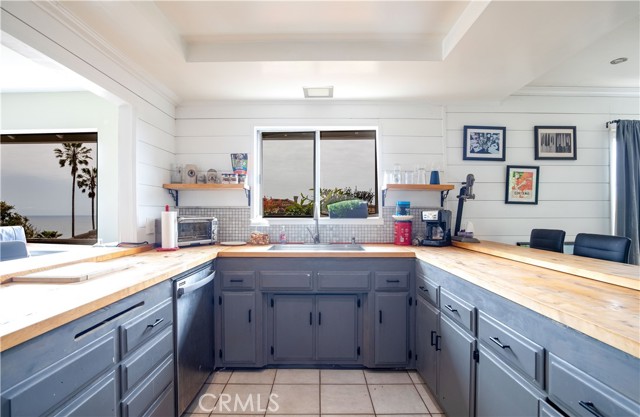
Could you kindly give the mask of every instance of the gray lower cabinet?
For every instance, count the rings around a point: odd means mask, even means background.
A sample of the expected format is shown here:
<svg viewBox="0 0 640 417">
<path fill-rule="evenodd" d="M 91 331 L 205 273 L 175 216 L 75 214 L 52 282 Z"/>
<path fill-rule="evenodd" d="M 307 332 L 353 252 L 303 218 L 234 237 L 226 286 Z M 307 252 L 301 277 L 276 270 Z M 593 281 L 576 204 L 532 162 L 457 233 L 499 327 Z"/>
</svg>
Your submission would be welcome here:
<svg viewBox="0 0 640 417">
<path fill-rule="evenodd" d="M 166 281 L 101 309 L 10 349 L 0 353 L 1 378 L 0 413 L 3 417 L 31 416 L 142 416 L 152 411 L 157 415 L 170 416 L 174 414 L 174 398 L 168 403 L 159 403 L 166 391 L 172 389 L 174 376 L 171 283 Z"/>
<path fill-rule="evenodd" d="M 527 381 L 484 346 L 479 347 L 479 358 L 477 366 L 476 417 L 529 417 L 538 415 L 539 401 L 546 397 L 541 391 L 537 390 Z"/>
<path fill-rule="evenodd" d="M 406 366 L 408 359 L 411 355 L 408 346 L 409 296 L 407 292 L 392 293 L 376 292 L 375 297 L 374 355 L 374 363 L 378 366 Z"/>
<path fill-rule="evenodd" d="M 273 338 L 273 344 L 271 348 L 273 362 L 297 364 L 312 362 L 351 363 L 357 363 L 359 355 L 359 341 L 360 329 L 358 309 L 359 299 L 358 295 L 339 295 L 275 294 L 270 297 L 272 309 L 272 315 L 270 332 Z"/>
<path fill-rule="evenodd" d="M 421 297 L 417 297 L 416 312 L 416 369 L 424 381 L 433 392 L 437 392 L 438 354 L 438 341 L 440 313 L 438 309 Z"/>
<path fill-rule="evenodd" d="M 437 397 L 448 417 L 468 417 L 473 416 L 473 410 L 475 386 L 475 369 L 474 352 L 476 348 L 476 340 L 464 329 L 446 316 L 442 314 L 440 324 L 440 332 L 438 341 L 439 355 L 439 377 L 437 387 Z"/>
<path fill-rule="evenodd" d="M 219 297 L 218 302 L 221 307 L 221 345 L 218 354 L 223 366 L 251 366 L 256 364 L 257 358 L 256 318 L 258 315 L 256 309 L 256 294 L 252 291 L 241 291 L 237 292 L 225 291 Z"/>
</svg>

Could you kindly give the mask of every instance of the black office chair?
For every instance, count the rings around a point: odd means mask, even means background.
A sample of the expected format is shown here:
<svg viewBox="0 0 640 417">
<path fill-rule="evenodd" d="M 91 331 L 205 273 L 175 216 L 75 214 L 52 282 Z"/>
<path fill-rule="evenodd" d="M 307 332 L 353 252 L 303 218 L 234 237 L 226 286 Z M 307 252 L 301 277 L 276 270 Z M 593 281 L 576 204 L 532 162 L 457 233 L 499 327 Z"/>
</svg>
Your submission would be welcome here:
<svg viewBox="0 0 640 417">
<path fill-rule="evenodd" d="M 628 263 L 631 241 L 628 237 L 581 233 L 576 236 L 574 247 L 574 255 L 600 259 L 617 262 Z"/>
<path fill-rule="evenodd" d="M 530 248 L 538 249 L 563 253 L 564 247 L 565 231 L 552 229 L 532 229 L 530 237 Z"/>
</svg>

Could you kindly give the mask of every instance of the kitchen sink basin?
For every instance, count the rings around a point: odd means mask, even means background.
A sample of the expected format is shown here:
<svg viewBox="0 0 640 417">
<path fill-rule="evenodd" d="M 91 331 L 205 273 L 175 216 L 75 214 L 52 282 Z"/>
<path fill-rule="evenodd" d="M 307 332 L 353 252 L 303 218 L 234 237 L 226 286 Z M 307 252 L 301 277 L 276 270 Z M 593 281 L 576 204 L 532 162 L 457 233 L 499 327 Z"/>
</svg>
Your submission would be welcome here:
<svg viewBox="0 0 640 417">
<path fill-rule="evenodd" d="M 313 252 L 320 251 L 364 251 L 364 249 L 361 245 L 357 244 L 275 244 L 268 250 L 275 251 L 309 251 Z"/>
</svg>

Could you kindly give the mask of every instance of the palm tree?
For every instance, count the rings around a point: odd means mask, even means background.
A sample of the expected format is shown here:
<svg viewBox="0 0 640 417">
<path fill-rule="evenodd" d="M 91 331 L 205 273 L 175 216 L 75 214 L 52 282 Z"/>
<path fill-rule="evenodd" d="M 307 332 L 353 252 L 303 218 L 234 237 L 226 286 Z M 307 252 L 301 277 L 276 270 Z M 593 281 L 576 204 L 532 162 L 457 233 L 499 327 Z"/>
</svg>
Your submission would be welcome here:
<svg viewBox="0 0 640 417">
<path fill-rule="evenodd" d="M 97 170 L 96 166 L 91 168 L 82 168 L 81 173 L 77 177 L 77 185 L 81 192 L 83 193 L 87 192 L 88 197 L 91 199 L 92 219 L 92 230 L 96 230 L 95 221 L 95 201 L 97 185 Z"/>
<path fill-rule="evenodd" d="M 91 149 L 83 146 L 83 144 L 78 142 L 67 143 L 62 143 L 62 149 L 58 148 L 54 148 L 54 154 L 59 160 L 59 164 L 61 168 L 67 165 L 71 168 L 72 182 L 72 229 L 71 236 L 75 237 L 75 198 L 76 178 L 80 165 L 88 165 L 88 161 L 92 159 L 90 155 Z"/>
</svg>

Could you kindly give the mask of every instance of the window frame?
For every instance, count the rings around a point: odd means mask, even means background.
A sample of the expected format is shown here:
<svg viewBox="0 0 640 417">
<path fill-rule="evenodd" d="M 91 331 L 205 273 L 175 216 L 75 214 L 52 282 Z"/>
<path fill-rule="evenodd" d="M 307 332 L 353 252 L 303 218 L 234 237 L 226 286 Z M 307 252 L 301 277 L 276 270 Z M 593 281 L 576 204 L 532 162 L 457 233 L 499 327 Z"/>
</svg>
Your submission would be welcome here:
<svg viewBox="0 0 640 417">
<path fill-rule="evenodd" d="M 304 225 L 316 223 L 337 225 L 342 224 L 359 224 L 376 225 L 383 224 L 382 217 L 383 207 L 381 197 L 382 193 L 380 177 L 381 157 L 381 140 L 379 126 L 255 126 L 254 131 L 254 144 L 253 151 L 254 157 L 251 166 L 253 174 L 251 174 L 251 226 L 260 225 L 264 226 L 273 225 L 291 225 L 300 224 Z M 320 189 L 319 185 L 321 178 L 320 167 L 321 163 L 320 136 L 321 132 L 334 131 L 355 131 L 358 130 L 368 130 L 375 131 L 375 188 L 378 213 L 365 219 L 332 219 L 327 216 L 320 216 L 320 204 L 314 204 L 314 212 L 313 217 L 264 217 L 262 211 L 262 133 L 281 132 L 315 132 L 314 143 L 314 201 L 320 202 Z"/>
</svg>

